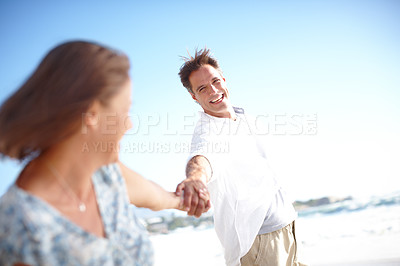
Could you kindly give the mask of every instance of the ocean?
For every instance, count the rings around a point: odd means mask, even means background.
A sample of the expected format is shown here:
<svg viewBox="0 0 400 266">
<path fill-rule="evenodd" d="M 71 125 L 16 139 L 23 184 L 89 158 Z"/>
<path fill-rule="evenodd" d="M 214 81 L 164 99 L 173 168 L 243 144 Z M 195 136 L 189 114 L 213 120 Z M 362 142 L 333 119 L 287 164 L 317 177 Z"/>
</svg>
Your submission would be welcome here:
<svg viewBox="0 0 400 266">
<path fill-rule="evenodd" d="M 299 216 L 296 222 L 296 234 L 300 246 L 299 251 L 301 260 L 311 265 L 382 265 L 386 266 L 393 265 L 400 265 L 400 192 L 360 199 L 353 199 L 331 204 L 306 209 L 299 212 Z M 155 249 L 155 265 L 189 265 L 193 266 L 200 265 L 224 265 L 223 252 L 215 233 L 213 227 L 204 227 L 198 228 L 188 227 L 179 229 L 164 235 L 152 235 L 151 239 Z"/>
</svg>

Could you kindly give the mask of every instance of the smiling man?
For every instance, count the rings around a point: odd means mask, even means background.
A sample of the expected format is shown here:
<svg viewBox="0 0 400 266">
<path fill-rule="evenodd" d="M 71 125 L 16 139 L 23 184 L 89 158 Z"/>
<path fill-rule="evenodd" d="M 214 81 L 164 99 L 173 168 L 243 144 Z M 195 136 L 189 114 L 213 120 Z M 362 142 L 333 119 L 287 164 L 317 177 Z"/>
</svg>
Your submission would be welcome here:
<svg viewBox="0 0 400 266">
<path fill-rule="evenodd" d="M 186 58 L 179 72 L 182 84 L 187 89 L 191 96 L 203 109 L 193 135 L 189 160 L 186 169 L 186 179 L 179 184 L 176 191 L 177 195 L 184 193 L 184 205 L 188 210 L 188 214 L 198 216 L 209 207 L 209 203 L 203 201 L 198 197 L 199 192 L 209 190 L 211 199 L 214 209 L 214 219 L 215 229 L 221 243 L 224 248 L 226 264 L 230 266 L 245 265 L 305 265 L 297 260 L 297 245 L 294 227 L 294 221 L 297 216 L 290 200 L 275 178 L 273 172 L 269 169 L 266 157 L 266 148 L 257 132 L 255 120 L 246 114 L 242 108 L 233 107 L 230 101 L 229 92 L 222 72 L 216 59 L 211 56 L 209 50 L 205 49 L 196 52 L 194 57 Z M 228 143 L 228 150 L 219 150 L 213 149 L 219 143 Z"/>
<path fill-rule="evenodd" d="M 201 105 L 205 113 L 212 116 L 223 118 L 235 118 L 236 116 L 233 108 L 229 101 L 229 94 L 228 90 L 226 86 L 225 79 L 220 71 L 210 65 L 207 64 L 202 66 L 197 70 L 193 71 L 189 76 L 189 81 L 192 86 L 191 97 Z"/>
</svg>

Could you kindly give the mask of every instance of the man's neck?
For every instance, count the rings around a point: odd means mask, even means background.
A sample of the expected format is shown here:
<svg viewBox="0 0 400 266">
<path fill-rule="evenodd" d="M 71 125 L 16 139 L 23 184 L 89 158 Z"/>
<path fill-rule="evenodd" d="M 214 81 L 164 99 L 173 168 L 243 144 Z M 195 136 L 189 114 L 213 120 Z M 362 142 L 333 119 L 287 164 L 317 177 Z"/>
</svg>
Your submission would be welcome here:
<svg viewBox="0 0 400 266">
<path fill-rule="evenodd" d="M 228 111 L 227 109 L 227 112 L 221 113 L 215 113 L 209 112 L 205 110 L 203 111 L 208 115 L 220 118 L 226 118 L 234 120 L 236 120 L 237 116 L 235 112 L 233 107 L 230 107 Z"/>
</svg>

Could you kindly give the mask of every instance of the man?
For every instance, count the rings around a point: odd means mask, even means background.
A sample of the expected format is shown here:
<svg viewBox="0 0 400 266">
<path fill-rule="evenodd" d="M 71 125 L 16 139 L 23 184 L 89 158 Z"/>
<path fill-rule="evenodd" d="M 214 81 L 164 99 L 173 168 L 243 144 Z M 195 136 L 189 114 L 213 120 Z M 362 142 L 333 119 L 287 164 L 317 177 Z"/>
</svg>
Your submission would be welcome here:
<svg viewBox="0 0 400 266">
<path fill-rule="evenodd" d="M 214 217 L 215 229 L 225 252 L 225 260 L 227 265 L 305 265 L 297 262 L 297 246 L 294 229 L 294 221 L 297 215 L 289 199 L 274 177 L 273 173 L 268 167 L 265 153 L 265 148 L 260 137 L 257 133 L 258 128 L 255 120 L 245 114 L 244 110 L 232 106 L 224 77 L 216 59 L 210 56 L 210 51 L 206 49 L 196 52 L 194 57 L 187 58 L 179 73 L 183 86 L 187 88 L 192 97 L 202 108 L 201 117 L 196 126 L 192 140 L 190 159 L 187 164 L 186 173 L 187 178 L 178 185 L 176 193 L 180 195 L 184 189 L 184 204 L 189 211 L 189 215 L 199 216 L 210 205 L 198 198 L 198 193 L 206 191 L 206 184 L 209 191 L 214 208 Z"/>
</svg>

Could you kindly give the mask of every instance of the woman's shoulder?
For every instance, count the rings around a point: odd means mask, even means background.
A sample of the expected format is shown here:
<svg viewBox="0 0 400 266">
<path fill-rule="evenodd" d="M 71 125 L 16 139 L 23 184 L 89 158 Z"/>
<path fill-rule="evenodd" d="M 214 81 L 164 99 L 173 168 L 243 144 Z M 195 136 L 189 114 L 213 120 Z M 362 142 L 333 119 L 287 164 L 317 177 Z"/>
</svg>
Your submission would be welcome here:
<svg viewBox="0 0 400 266">
<path fill-rule="evenodd" d="M 39 199 L 20 188 L 14 183 L 0 199 L 0 213 L 1 217 L 0 222 L 0 234 L 4 233 L 4 229 L 6 231 L 7 235 L 24 234 L 28 231 L 35 231 L 35 220 L 32 214 L 39 217 L 41 212 L 43 208 L 42 204 Z"/>
<path fill-rule="evenodd" d="M 0 232 L 1 246 L 0 250 L 7 250 L 12 253 L 19 253 L 23 248 L 27 249 L 27 243 L 30 243 L 40 241 L 36 234 L 37 230 L 35 223 L 30 216 L 30 212 L 34 212 L 28 198 L 24 196 L 24 191 L 15 185 L 13 185 L 0 199 Z M 6 255 L 4 253 L 0 256 Z"/>
<path fill-rule="evenodd" d="M 24 202 L 26 199 L 24 198 L 16 184 L 13 184 L 0 199 L 0 214 L 1 212 L 0 227 L 1 227 L 10 222 L 15 222 L 15 220 L 20 220 L 24 218 Z M 13 224 L 15 223 L 10 223 Z"/>
<path fill-rule="evenodd" d="M 114 197 L 116 192 L 120 196 L 121 192 L 126 193 L 126 185 L 120 169 L 118 163 L 112 163 L 114 164 L 105 165 L 98 169 L 94 174 L 92 180 L 98 194 L 101 195 L 101 198 Z"/>
<path fill-rule="evenodd" d="M 113 163 L 111 164 L 105 165 L 101 167 L 96 171 L 94 175 L 95 177 L 95 181 L 109 185 L 115 184 L 116 181 L 121 181 L 122 177 L 121 171 L 117 163 Z"/>
</svg>

